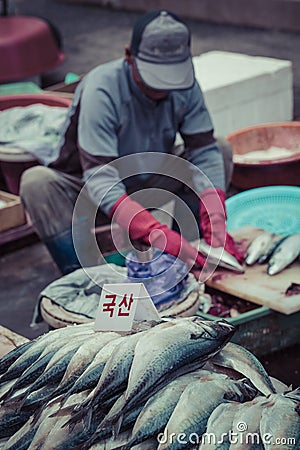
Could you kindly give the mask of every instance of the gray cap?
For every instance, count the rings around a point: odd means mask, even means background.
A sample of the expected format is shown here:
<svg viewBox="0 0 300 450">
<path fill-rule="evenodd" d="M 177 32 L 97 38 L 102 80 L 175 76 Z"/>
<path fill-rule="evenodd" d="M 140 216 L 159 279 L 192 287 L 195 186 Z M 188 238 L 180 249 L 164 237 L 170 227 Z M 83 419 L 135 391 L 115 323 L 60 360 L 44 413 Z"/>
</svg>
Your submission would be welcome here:
<svg viewBox="0 0 300 450">
<path fill-rule="evenodd" d="M 145 84 L 152 88 L 160 90 L 186 89 L 193 86 L 195 78 L 193 65 L 190 50 L 190 32 L 186 25 L 174 16 L 165 11 L 160 11 L 158 15 L 149 22 L 142 31 L 138 48 L 135 57 L 137 68 L 140 75 Z"/>
</svg>

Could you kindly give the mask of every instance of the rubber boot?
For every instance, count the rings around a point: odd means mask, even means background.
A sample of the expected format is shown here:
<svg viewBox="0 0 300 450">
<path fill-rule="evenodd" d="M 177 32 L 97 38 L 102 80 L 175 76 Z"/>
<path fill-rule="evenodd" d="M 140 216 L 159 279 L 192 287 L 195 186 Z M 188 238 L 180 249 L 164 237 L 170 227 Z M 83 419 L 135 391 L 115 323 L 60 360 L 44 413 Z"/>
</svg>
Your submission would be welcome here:
<svg viewBox="0 0 300 450">
<path fill-rule="evenodd" d="M 65 230 L 65 231 L 55 235 L 43 241 L 49 251 L 54 261 L 64 276 L 65 275 L 72 272 L 81 267 L 76 254 L 73 241 L 72 234 L 71 230 Z"/>
</svg>

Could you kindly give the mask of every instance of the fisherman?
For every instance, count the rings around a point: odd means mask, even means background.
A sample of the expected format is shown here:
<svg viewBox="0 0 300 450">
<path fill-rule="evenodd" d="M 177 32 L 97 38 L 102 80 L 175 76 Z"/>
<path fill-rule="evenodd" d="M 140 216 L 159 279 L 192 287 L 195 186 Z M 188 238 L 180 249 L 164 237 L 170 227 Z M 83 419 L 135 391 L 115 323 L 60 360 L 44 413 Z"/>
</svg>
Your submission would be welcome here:
<svg viewBox="0 0 300 450">
<path fill-rule="evenodd" d="M 173 13 L 163 10 L 154 10 L 142 15 L 134 26 L 130 45 L 125 46 L 125 57 L 96 67 L 83 77 L 76 89 L 68 114 L 58 152 L 48 166 L 37 166 L 29 169 L 23 174 L 20 193 L 22 201 L 40 238 L 44 242 L 62 273 L 66 274 L 82 266 L 96 265 L 99 261 L 99 253 L 92 230 L 97 214 L 97 224 L 109 223 L 113 220 L 128 233 L 130 240 L 153 246 L 196 267 L 203 267 L 205 259 L 189 242 L 193 237 L 190 232 L 195 227 L 207 243 L 215 247 L 222 246 L 240 261 L 242 257 L 226 228 L 225 188 L 229 185 L 232 168 L 232 156 L 229 144 L 220 145 L 214 137 L 213 125 L 200 88 L 195 76 L 191 53 L 191 36 L 188 26 Z M 153 211 L 171 199 L 175 200 L 173 226 L 167 226 L 156 218 Z M 177 138 L 181 138 L 181 144 L 177 146 Z"/>
</svg>

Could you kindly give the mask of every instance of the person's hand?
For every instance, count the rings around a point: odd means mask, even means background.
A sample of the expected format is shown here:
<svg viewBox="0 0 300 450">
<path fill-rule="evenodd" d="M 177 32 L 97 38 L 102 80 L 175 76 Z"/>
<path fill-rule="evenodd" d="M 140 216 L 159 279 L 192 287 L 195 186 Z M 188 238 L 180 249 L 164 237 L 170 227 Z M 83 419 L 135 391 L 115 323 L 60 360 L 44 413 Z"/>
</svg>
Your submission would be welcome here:
<svg viewBox="0 0 300 450">
<path fill-rule="evenodd" d="M 110 215 L 117 224 L 122 228 L 128 231 L 128 234 L 131 240 L 140 240 L 146 244 L 158 248 L 163 251 L 179 258 L 191 266 L 195 265 L 199 267 L 203 267 L 205 263 L 205 257 L 198 252 L 197 249 L 190 245 L 187 240 L 178 233 L 172 230 L 166 225 L 159 222 L 150 212 L 143 208 L 140 204 L 133 200 L 125 193 L 116 203 L 111 210 Z"/>
<path fill-rule="evenodd" d="M 234 240 L 230 234 L 226 230 L 226 209 L 225 205 L 226 195 L 224 191 L 220 189 L 210 188 L 203 191 L 200 195 L 200 224 L 203 237 L 207 243 L 213 247 L 224 247 L 225 250 L 237 259 L 241 265 L 244 261 L 244 256 L 237 248 Z"/>
</svg>

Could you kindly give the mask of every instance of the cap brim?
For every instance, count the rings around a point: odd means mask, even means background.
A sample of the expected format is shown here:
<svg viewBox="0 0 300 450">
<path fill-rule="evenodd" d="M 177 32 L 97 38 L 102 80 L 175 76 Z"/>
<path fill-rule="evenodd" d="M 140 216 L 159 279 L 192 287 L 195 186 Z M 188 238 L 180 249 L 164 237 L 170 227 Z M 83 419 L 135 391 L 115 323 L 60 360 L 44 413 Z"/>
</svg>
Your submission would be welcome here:
<svg viewBox="0 0 300 450">
<path fill-rule="evenodd" d="M 137 68 L 140 75 L 145 84 L 153 89 L 162 90 L 172 90 L 187 89 L 192 87 L 195 80 L 193 63 L 191 57 L 182 62 L 176 63 L 164 64 L 150 63 L 136 57 L 135 59 Z"/>
</svg>

